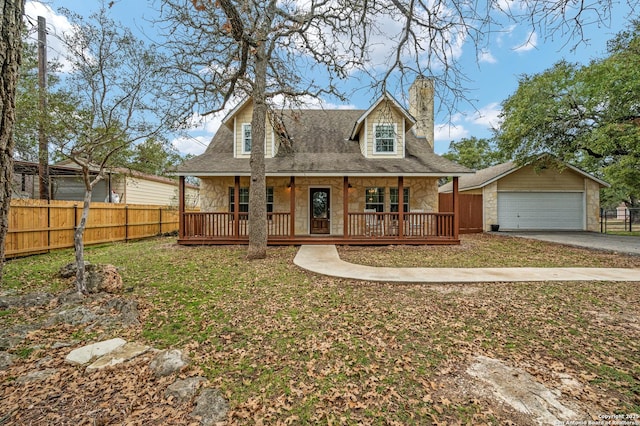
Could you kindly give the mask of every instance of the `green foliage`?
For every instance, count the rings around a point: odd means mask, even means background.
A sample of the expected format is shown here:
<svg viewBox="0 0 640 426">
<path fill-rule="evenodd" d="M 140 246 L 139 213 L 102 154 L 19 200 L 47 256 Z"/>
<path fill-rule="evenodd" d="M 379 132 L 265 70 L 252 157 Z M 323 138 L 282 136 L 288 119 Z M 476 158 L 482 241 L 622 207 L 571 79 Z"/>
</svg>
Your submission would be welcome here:
<svg viewBox="0 0 640 426">
<path fill-rule="evenodd" d="M 37 45 L 32 41 L 28 39 L 25 32 L 23 39 L 22 62 L 16 92 L 16 121 L 14 129 L 15 151 L 15 158 L 24 161 L 38 161 L 38 145 L 39 129 L 41 125 L 49 141 L 55 141 L 63 135 L 60 126 L 62 114 L 72 114 L 75 108 L 73 99 L 70 95 L 59 88 L 60 82 L 57 72 L 60 68 L 60 64 L 53 62 L 47 63 L 47 89 L 46 100 L 48 110 L 57 113 L 46 113 L 41 118 L 40 107 L 40 95 L 38 67 Z"/>
<path fill-rule="evenodd" d="M 622 201 L 631 206 L 640 206 L 640 77 L 640 21 L 634 21 L 628 30 L 621 33 L 609 43 L 609 55 L 583 66 L 562 61 L 540 74 L 522 77 L 517 91 L 503 103 L 503 124 L 497 133 L 498 147 L 508 155 L 520 161 L 525 161 L 542 153 L 547 152 L 576 165 L 611 183 L 612 187 L 603 191 L 603 199 L 606 205 L 616 205 Z"/>
<path fill-rule="evenodd" d="M 147 139 L 140 143 L 133 146 L 125 151 L 126 161 L 126 166 L 133 170 L 149 174 L 161 176 L 166 176 L 168 170 L 172 169 L 183 161 L 182 157 L 169 141 L 163 138 L 158 137 Z"/>
<path fill-rule="evenodd" d="M 471 138 L 464 138 L 457 142 L 450 142 L 449 151 L 443 155 L 443 157 L 462 165 L 475 170 L 483 169 L 500 163 L 506 161 L 500 152 L 496 150 L 495 142 L 491 140 L 483 138 L 469 137 Z"/>
</svg>

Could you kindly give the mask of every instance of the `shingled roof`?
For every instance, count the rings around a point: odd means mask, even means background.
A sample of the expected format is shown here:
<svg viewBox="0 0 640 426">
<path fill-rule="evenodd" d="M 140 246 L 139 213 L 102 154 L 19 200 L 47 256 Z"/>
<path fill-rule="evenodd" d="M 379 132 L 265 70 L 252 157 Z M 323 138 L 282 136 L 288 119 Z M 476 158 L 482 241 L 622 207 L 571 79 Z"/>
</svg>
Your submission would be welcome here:
<svg viewBox="0 0 640 426">
<path fill-rule="evenodd" d="M 467 175 L 462 176 L 459 180 L 459 191 L 466 191 L 481 188 L 497 180 L 518 170 L 524 166 L 516 164 L 513 160 L 476 171 L 475 174 Z M 564 166 L 583 176 L 593 180 L 603 186 L 611 186 L 607 183 L 575 167 L 565 163 Z M 453 184 L 450 182 L 439 187 L 439 192 L 446 193 L 453 192 Z M 543 154 L 539 158 L 549 155 Z"/>
<path fill-rule="evenodd" d="M 266 175 L 271 176 L 388 176 L 460 176 L 474 171 L 452 162 L 432 152 L 426 139 L 416 137 L 411 130 L 405 134 L 406 147 L 405 158 L 384 159 L 380 158 L 365 158 L 360 149 L 359 142 L 349 138 L 356 122 L 366 110 L 298 110 L 285 115 L 283 120 L 291 142 L 291 149 L 280 149 L 275 158 L 265 158 Z M 233 132 L 226 126 L 221 126 L 203 154 L 187 161 L 177 168 L 176 174 L 184 176 L 217 176 L 250 175 L 249 159 L 233 157 Z"/>
</svg>

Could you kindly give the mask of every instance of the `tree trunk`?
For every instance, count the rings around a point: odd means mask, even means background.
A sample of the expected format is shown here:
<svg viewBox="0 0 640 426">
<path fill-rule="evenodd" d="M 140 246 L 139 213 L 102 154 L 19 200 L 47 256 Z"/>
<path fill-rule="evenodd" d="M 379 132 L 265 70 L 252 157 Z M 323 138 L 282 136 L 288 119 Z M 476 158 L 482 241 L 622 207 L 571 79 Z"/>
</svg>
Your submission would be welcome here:
<svg viewBox="0 0 640 426">
<path fill-rule="evenodd" d="M 89 213 L 92 193 L 92 189 L 85 189 L 85 193 L 83 203 L 83 207 L 80 221 L 74 233 L 74 244 L 76 264 L 77 268 L 76 279 L 76 288 L 79 293 L 83 294 L 87 294 L 85 275 L 84 250 L 84 243 L 83 238 Z"/>
<path fill-rule="evenodd" d="M 249 243 L 247 255 L 248 259 L 261 259 L 266 257 L 267 239 L 266 185 L 264 144 L 266 132 L 266 119 L 267 107 L 265 98 L 267 69 L 268 61 L 265 55 L 265 49 L 262 44 L 256 53 L 255 66 L 255 78 L 253 94 L 253 112 L 251 128 L 252 134 L 252 141 L 250 162 L 251 168 L 251 179 L 249 193 Z"/>
<path fill-rule="evenodd" d="M 2 275 L 5 251 L 5 242 L 8 229 L 8 216 L 12 190 L 13 168 L 13 132 L 15 120 L 15 96 L 21 59 L 22 41 L 21 36 L 23 24 L 22 17 L 24 9 L 24 0 L 0 0 L 0 112 L 0 165 L 1 169 L 0 176 L 0 284 L 2 280 Z"/>
</svg>

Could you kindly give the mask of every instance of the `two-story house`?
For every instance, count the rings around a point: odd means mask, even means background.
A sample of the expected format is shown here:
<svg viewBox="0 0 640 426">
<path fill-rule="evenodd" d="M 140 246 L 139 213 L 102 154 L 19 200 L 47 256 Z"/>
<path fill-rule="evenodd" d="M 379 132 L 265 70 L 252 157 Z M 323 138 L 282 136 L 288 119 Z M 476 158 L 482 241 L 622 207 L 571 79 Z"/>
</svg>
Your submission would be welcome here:
<svg viewBox="0 0 640 426">
<path fill-rule="evenodd" d="M 267 194 L 268 244 L 336 243 L 343 244 L 459 244 L 456 205 L 451 212 L 438 213 L 438 178 L 452 177 L 456 189 L 458 177 L 473 171 L 445 159 L 434 153 L 434 91 L 432 80 L 419 77 L 410 88 L 408 110 L 387 93 L 382 96 L 367 110 L 293 110 L 285 112 L 282 122 L 286 129 L 286 140 L 270 116 L 264 142 Z M 223 244 L 248 242 L 248 198 L 251 173 L 249 159 L 253 143 L 251 127 L 252 101 L 248 98 L 229 113 L 204 153 L 186 162 L 178 168 L 177 173 L 183 183 L 185 176 L 197 176 L 201 181 L 201 213 L 188 213 L 181 211 L 180 244 Z"/>
</svg>

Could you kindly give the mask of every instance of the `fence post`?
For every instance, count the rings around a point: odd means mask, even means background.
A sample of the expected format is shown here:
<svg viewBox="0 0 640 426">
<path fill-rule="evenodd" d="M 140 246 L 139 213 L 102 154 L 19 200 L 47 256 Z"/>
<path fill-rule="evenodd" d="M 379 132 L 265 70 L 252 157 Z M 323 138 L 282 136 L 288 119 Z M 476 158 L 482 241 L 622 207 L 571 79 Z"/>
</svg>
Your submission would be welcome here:
<svg viewBox="0 0 640 426">
<path fill-rule="evenodd" d="M 161 237 L 162 233 L 162 207 L 159 207 L 159 234 Z"/>
<path fill-rule="evenodd" d="M 47 201 L 47 253 L 50 253 L 51 239 L 51 218 L 50 214 L 51 212 L 51 208 L 50 201 Z"/>
<path fill-rule="evenodd" d="M 125 205 L 125 242 L 128 242 L 128 205 Z"/>
</svg>

